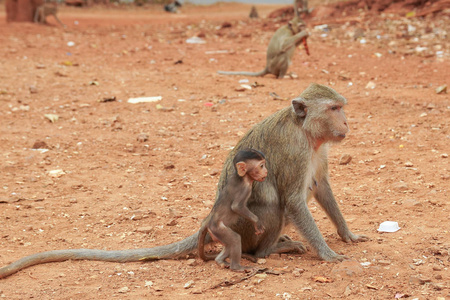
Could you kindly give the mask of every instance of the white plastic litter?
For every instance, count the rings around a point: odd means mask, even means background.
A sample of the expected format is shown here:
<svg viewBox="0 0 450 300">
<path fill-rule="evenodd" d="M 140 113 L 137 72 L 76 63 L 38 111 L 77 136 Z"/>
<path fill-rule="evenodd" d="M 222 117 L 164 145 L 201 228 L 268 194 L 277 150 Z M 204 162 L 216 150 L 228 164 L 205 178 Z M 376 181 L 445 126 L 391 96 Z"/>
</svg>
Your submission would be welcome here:
<svg viewBox="0 0 450 300">
<path fill-rule="evenodd" d="M 397 222 L 393 221 L 383 221 L 385 222 L 381 223 L 378 229 L 379 232 L 395 232 L 399 230 L 400 228 Z"/>
<path fill-rule="evenodd" d="M 132 104 L 138 103 L 155 102 L 162 100 L 162 97 L 160 96 L 157 96 L 153 97 L 146 97 L 132 98 L 128 99 L 127 103 L 134 103 Z"/>
</svg>

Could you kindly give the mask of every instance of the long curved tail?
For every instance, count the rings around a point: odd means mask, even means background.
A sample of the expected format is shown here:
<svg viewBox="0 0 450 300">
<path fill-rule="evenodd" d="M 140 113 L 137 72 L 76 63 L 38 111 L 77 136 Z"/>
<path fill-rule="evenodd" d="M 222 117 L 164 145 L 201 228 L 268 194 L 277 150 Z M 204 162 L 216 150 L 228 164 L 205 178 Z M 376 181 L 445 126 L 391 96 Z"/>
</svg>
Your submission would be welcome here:
<svg viewBox="0 0 450 300">
<path fill-rule="evenodd" d="M 261 71 L 257 72 L 252 72 L 238 71 L 234 72 L 222 71 L 217 71 L 218 74 L 225 75 L 236 75 L 253 76 L 263 76 L 267 74 L 268 74 L 267 68 L 266 68 Z"/>
<path fill-rule="evenodd" d="M 0 280 L 23 269 L 34 265 L 55 262 L 59 262 L 69 260 L 89 260 L 98 261 L 121 262 L 130 262 L 176 258 L 191 253 L 197 248 L 198 232 L 181 241 L 166 245 L 150 248 L 146 248 L 123 250 L 107 250 L 85 249 L 74 249 L 56 250 L 38 253 L 24 257 L 4 267 L 0 268 Z"/>
</svg>

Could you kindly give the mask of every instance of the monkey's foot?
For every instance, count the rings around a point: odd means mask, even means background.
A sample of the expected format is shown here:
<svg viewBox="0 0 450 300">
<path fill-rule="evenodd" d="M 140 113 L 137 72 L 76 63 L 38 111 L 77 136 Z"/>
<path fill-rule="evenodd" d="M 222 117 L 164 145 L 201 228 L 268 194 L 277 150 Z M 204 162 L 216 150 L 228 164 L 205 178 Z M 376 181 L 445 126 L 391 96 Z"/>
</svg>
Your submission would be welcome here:
<svg viewBox="0 0 450 300">
<path fill-rule="evenodd" d="M 362 242 L 369 241 L 369 237 L 365 235 L 356 235 L 349 231 L 342 233 L 342 234 L 338 232 L 339 236 L 340 234 L 341 239 L 347 243 L 354 242 Z"/>
<path fill-rule="evenodd" d="M 287 235 L 284 234 L 280 236 L 278 240 L 278 243 L 289 241 L 292 241 L 292 239 Z"/>
<path fill-rule="evenodd" d="M 343 261 L 349 259 L 347 256 L 335 253 L 335 252 L 330 249 L 326 252 L 319 252 L 318 254 L 320 258 L 326 261 L 331 262 L 338 262 Z"/>
<path fill-rule="evenodd" d="M 286 253 L 293 253 L 304 254 L 307 250 L 305 246 L 300 242 L 289 240 L 284 240 L 286 241 L 279 242 L 275 247 L 272 252 L 273 253 L 279 253 L 277 254 Z"/>
</svg>

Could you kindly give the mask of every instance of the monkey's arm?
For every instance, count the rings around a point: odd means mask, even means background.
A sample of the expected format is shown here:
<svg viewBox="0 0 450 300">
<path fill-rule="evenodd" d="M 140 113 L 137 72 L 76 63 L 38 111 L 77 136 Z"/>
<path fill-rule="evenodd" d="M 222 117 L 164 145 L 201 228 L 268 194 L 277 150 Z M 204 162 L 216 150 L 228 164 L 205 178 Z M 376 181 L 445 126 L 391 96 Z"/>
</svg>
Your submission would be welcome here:
<svg viewBox="0 0 450 300">
<path fill-rule="evenodd" d="M 293 223 L 299 231 L 311 245 L 317 253 L 320 258 L 327 261 L 341 261 L 347 258 L 343 255 L 339 255 L 329 248 L 316 224 L 312 215 L 307 206 L 306 199 L 297 194 L 298 195 L 291 196 L 292 198 L 288 200 L 288 204 L 287 209 L 288 209 L 289 217 Z"/>
<path fill-rule="evenodd" d="M 309 33 L 305 30 L 302 31 L 296 34 L 289 38 L 287 38 L 284 40 L 280 51 L 283 52 L 285 52 L 299 44 L 303 39 L 309 36 Z"/>
<path fill-rule="evenodd" d="M 264 232 L 264 227 L 259 220 L 259 218 L 253 213 L 249 210 L 246 204 L 247 204 L 247 199 L 236 199 L 231 206 L 232 211 L 237 214 L 246 219 L 252 222 L 255 228 L 256 234 L 260 234 Z M 249 196 L 246 198 L 249 198 L 250 194 Z"/>
<path fill-rule="evenodd" d="M 350 231 L 344 218 L 335 199 L 330 186 L 327 176 L 325 176 L 320 180 L 319 180 L 317 188 L 315 189 L 314 196 L 326 213 L 330 218 L 337 229 L 339 236 L 346 242 L 358 242 L 370 240 L 367 236 L 363 235 L 358 235 L 354 234 Z"/>
</svg>

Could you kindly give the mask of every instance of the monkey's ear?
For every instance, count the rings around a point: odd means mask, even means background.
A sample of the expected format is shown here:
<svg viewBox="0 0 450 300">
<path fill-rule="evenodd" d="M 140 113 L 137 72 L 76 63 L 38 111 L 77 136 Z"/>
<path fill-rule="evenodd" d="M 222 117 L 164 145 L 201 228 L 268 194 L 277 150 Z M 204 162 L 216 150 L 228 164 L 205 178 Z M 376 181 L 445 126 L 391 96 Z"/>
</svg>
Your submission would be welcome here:
<svg viewBox="0 0 450 300">
<path fill-rule="evenodd" d="M 306 116 L 307 112 L 307 107 L 303 98 L 297 98 L 292 100 L 292 106 L 294 110 L 294 111 L 298 116 L 303 118 Z"/>
<path fill-rule="evenodd" d="M 245 175 L 247 171 L 247 164 L 244 162 L 241 161 L 236 164 L 236 166 L 237 172 L 240 177 L 246 176 Z"/>
</svg>

